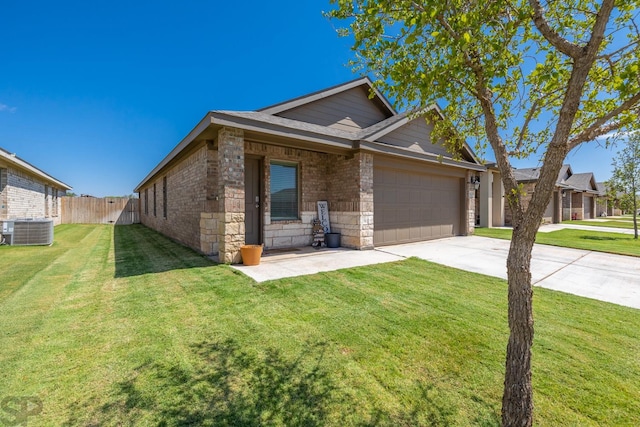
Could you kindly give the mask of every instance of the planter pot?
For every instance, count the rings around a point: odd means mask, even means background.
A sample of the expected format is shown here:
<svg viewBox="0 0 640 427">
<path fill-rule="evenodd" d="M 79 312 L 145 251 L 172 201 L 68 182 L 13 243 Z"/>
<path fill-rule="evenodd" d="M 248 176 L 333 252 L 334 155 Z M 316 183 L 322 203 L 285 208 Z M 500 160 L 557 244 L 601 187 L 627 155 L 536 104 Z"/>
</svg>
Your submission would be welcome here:
<svg viewBox="0 0 640 427">
<path fill-rule="evenodd" d="M 340 237 L 341 237 L 340 233 L 326 233 L 325 236 L 325 240 L 328 248 L 336 248 L 340 247 Z"/>
<path fill-rule="evenodd" d="M 245 245 L 240 248 L 241 252 L 242 260 L 244 265 L 251 266 L 259 265 L 263 249 L 263 245 Z"/>
</svg>

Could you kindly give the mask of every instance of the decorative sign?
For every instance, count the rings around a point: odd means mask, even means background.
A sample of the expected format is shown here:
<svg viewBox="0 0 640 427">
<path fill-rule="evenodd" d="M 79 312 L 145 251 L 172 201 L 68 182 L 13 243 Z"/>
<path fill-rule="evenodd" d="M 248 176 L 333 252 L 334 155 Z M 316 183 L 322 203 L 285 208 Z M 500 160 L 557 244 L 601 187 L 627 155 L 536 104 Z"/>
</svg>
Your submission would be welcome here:
<svg viewBox="0 0 640 427">
<path fill-rule="evenodd" d="M 330 226 L 328 206 L 328 201 L 318 201 L 317 204 L 318 213 L 318 217 L 321 223 L 325 233 L 330 233 L 331 231 Z"/>
</svg>

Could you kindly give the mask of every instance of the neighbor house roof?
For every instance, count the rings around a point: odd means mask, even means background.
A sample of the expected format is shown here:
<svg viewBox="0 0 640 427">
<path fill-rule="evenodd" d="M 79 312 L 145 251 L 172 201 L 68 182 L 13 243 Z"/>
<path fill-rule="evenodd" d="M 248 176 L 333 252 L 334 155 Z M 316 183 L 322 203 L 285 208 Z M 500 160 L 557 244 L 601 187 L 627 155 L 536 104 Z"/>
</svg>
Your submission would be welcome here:
<svg viewBox="0 0 640 427">
<path fill-rule="evenodd" d="M 605 182 L 597 182 L 596 185 L 597 191 L 598 189 L 599 194 L 603 196 L 607 194 L 607 183 Z"/>
<path fill-rule="evenodd" d="M 12 153 L 0 147 L 0 159 L 5 161 L 15 167 L 36 176 L 46 182 L 64 190 L 71 190 L 72 187 L 57 179 L 19 157 L 14 153 Z"/>
<path fill-rule="evenodd" d="M 540 168 L 523 168 L 521 169 L 514 169 L 513 171 L 515 180 L 519 182 L 533 181 L 537 181 L 539 177 L 540 173 Z"/>
<path fill-rule="evenodd" d="M 244 130 L 245 136 L 255 140 L 267 140 L 285 145 L 289 144 L 299 148 L 338 153 L 346 153 L 358 150 L 389 154 L 400 157 L 411 158 L 479 171 L 485 170 L 469 146 L 464 144 L 462 153 L 464 160 L 455 159 L 451 156 L 443 156 L 378 142 L 377 139 L 434 110 L 442 118 L 442 114 L 437 106 L 433 105 L 419 112 L 398 114 L 384 97 L 375 89 L 368 78 L 364 77 L 311 94 L 255 111 L 240 111 L 216 110 L 208 112 L 193 130 L 144 178 L 134 191 L 138 192 L 144 184 L 180 155 L 190 144 L 197 140 L 214 140 L 220 128 L 227 126 Z M 385 116 L 382 120 L 362 129 L 347 130 L 284 117 L 278 114 L 360 86 L 371 91 L 373 95 L 371 99 Z"/>
<path fill-rule="evenodd" d="M 604 194 L 598 188 L 593 173 L 590 172 L 573 174 L 570 165 L 566 164 L 561 167 L 555 186 L 565 189 L 570 189 L 576 191 L 588 192 L 594 194 Z M 533 182 L 538 180 L 540 175 L 540 168 L 524 168 L 520 169 L 514 169 L 514 176 L 518 182 Z M 563 179 L 567 174 L 569 175 L 567 179 Z"/>
<path fill-rule="evenodd" d="M 593 173 L 588 172 L 586 173 L 578 173 L 574 174 L 566 180 L 566 183 L 576 190 L 581 191 L 592 193 L 597 193 L 596 185 Z"/>
</svg>

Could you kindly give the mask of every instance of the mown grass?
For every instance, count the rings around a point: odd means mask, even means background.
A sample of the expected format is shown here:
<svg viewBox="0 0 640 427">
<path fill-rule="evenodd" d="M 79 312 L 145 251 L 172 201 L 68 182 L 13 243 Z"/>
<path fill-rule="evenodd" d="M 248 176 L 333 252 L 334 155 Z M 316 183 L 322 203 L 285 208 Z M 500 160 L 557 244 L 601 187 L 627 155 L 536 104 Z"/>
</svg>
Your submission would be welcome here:
<svg viewBox="0 0 640 427">
<path fill-rule="evenodd" d="M 536 243 L 557 246 L 632 256 L 640 256 L 640 240 L 635 240 L 633 235 L 614 233 L 568 229 L 565 229 L 552 232 L 539 232 L 536 236 Z M 496 238 L 510 240 L 512 235 L 512 229 L 484 228 L 476 228 L 474 234 L 478 236 Z"/>
<path fill-rule="evenodd" d="M 0 247 L 0 276 L 13 279 L 0 282 L 0 396 L 37 396 L 43 401 L 43 413 L 29 418 L 29 425 L 165 425 L 255 426 L 259 425 L 354 426 L 498 425 L 507 332 L 505 282 L 415 259 L 258 284 L 226 266 L 217 265 L 141 226 L 73 226 L 56 227 L 56 243 L 51 247 Z M 542 289 L 535 289 L 536 334 L 533 365 L 537 425 L 640 425 L 639 311 Z"/>
</svg>

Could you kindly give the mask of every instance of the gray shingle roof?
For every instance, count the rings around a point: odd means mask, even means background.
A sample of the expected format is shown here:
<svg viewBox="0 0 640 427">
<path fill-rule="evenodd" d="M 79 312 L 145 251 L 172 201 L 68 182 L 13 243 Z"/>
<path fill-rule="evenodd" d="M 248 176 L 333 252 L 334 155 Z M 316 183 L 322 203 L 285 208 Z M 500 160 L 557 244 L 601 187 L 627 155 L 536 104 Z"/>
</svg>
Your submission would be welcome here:
<svg viewBox="0 0 640 427">
<path fill-rule="evenodd" d="M 589 172 L 587 173 L 580 173 L 574 174 L 566 180 L 566 183 L 575 189 L 583 191 L 593 191 L 594 189 L 591 184 L 591 182 L 593 179 L 593 173 Z"/>
<path fill-rule="evenodd" d="M 534 181 L 538 179 L 540 174 L 540 168 L 523 168 L 521 169 L 514 169 L 514 176 L 517 181 Z"/>
</svg>

